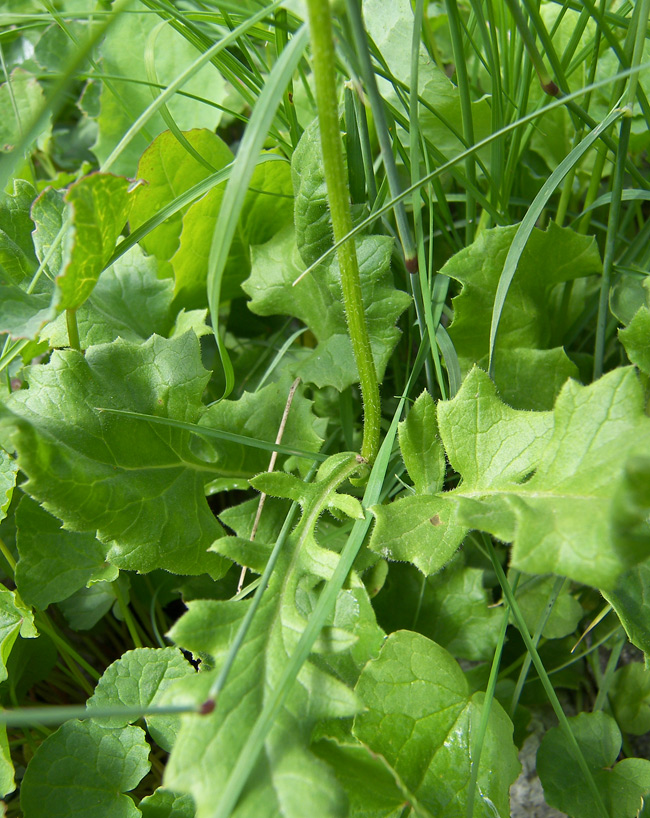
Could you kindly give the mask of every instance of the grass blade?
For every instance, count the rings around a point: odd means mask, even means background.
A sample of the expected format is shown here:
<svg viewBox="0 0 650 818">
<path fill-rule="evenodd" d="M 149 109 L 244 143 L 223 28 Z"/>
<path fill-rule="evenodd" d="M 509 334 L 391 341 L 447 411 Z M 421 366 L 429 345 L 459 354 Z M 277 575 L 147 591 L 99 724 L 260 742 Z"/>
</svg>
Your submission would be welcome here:
<svg viewBox="0 0 650 818">
<path fill-rule="evenodd" d="M 234 385 L 234 372 L 226 347 L 220 336 L 218 320 L 222 277 L 245 197 L 261 150 L 278 108 L 283 98 L 284 90 L 291 78 L 301 58 L 308 41 L 308 29 L 303 25 L 286 47 L 271 72 L 259 97 L 238 152 L 222 202 L 219 216 L 216 222 L 209 257 L 207 283 L 208 300 L 214 333 L 225 376 L 224 398 L 230 394 Z"/>
<path fill-rule="evenodd" d="M 608 811 L 604 803 L 600 792 L 569 724 L 560 702 L 531 638 L 519 606 L 489 537 L 485 534 L 483 538 L 507 603 L 512 613 L 518 628 L 546 693 L 560 724 L 562 730 L 584 775 L 586 781 L 598 806 L 601 818 L 610 818 Z"/>
<path fill-rule="evenodd" d="M 397 196 L 374 210 L 370 216 L 360 222 L 343 238 L 335 243 L 304 271 L 294 284 L 313 271 L 321 264 L 348 239 L 365 231 L 379 218 L 394 208 L 396 201 L 409 197 L 427 183 L 441 176 L 469 155 L 477 152 L 494 141 L 553 110 L 565 105 L 568 100 L 576 99 L 594 90 L 615 82 L 618 77 L 629 76 L 646 68 L 650 68 L 650 62 L 637 67 L 628 69 L 616 75 L 594 83 L 534 111 L 481 140 L 452 159 L 440 165 L 433 171 L 423 176 L 415 183 L 406 188 Z M 621 113 L 612 112 L 613 119 L 607 125 L 611 125 Z M 597 136 L 602 136 L 604 129 L 601 122 Z"/>
<path fill-rule="evenodd" d="M 184 430 L 204 437 L 227 441 L 267 451 L 321 461 L 325 460 L 326 456 L 321 454 L 260 440 L 242 435 L 187 422 L 135 412 L 104 407 L 97 407 L 97 411 L 109 413 Z"/>
<path fill-rule="evenodd" d="M 499 281 L 493 307 L 490 335 L 489 356 L 489 374 L 494 378 L 494 353 L 498 328 L 505 301 L 522 253 L 539 217 L 556 188 L 570 170 L 601 135 L 605 131 L 624 113 L 615 109 L 568 154 L 546 181 L 532 203 L 520 225 L 510 247 Z"/>
<path fill-rule="evenodd" d="M 105 172 L 110 168 L 133 138 L 153 115 L 179 90 L 201 68 L 227 47 L 236 43 L 237 39 L 251 27 L 261 21 L 280 5 L 280 0 L 274 2 L 251 17 L 203 53 L 176 78 L 146 109 L 132 124 L 103 164 L 101 170 Z"/>
</svg>

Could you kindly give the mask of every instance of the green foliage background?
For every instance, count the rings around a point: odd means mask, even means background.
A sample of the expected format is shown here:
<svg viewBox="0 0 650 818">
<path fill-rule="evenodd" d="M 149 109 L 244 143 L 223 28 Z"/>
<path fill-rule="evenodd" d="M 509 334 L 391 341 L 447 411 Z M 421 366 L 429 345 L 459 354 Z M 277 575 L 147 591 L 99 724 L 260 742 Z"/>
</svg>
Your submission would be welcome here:
<svg viewBox="0 0 650 818">
<path fill-rule="evenodd" d="M 7 816 L 128 818 L 477 818 L 510 815 L 510 787 L 520 773 L 519 750 L 544 723 L 536 765 L 547 803 L 575 818 L 631 818 L 649 813 L 650 767 L 639 739 L 650 730 L 650 406 L 649 1 L 592 4 L 526 0 L 285 2 L 169 0 L 13 0 L 0 14 L 0 791 Z M 371 418 L 342 279 L 346 268 L 335 244 L 324 156 L 333 139 L 341 144 L 363 315 L 381 393 L 380 452 L 368 462 L 358 454 Z M 316 90 L 314 10 L 333 23 L 337 106 L 331 137 Z"/>
</svg>

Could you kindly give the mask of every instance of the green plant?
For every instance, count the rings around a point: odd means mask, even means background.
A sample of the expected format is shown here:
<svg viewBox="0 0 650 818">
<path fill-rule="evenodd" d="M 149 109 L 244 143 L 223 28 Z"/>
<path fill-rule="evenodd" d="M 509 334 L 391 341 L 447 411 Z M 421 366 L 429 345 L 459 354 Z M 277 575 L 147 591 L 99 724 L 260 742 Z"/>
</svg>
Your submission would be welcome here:
<svg viewBox="0 0 650 818">
<path fill-rule="evenodd" d="M 648 0 L 620 4 L 394 0 L 280 2 L 18 0 L 0 14 L 0 374 L 0 704 L 0 782 L 6 815 L 172 818 L 400 816 L 457 818 L 510 815 L 509 789 L 519 772 L 518 752 L 534 719 L 546 723 L 536 760 L 547 802 L 576 818 L 630 818 L 648 810 L 650 761 L 638 756 L 637 736 L 648 730 L 650 630 L 650 496 L 649 87 Z"/>
</svg>

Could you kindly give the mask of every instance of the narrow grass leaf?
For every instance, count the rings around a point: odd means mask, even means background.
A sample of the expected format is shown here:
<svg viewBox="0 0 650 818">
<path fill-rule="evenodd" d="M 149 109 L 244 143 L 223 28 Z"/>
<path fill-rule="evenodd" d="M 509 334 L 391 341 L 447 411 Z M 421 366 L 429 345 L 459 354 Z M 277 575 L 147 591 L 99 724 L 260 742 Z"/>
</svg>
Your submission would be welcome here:
<svg viewBox="0 0 650 818">
<path fill-rule="evenodd" d="M 228 352 L 220 333 L 218 320 L 222 278 L 226 265 L 230 248 L 238 223 L 241 210 L 258 157 L 283 96 L 286 85 L 290 80 L 301 58 L 308 41 L 308 30 L 304 25 L 294 36 L 282 53 L 271 72 L 258 99 L 235 160 L 222 202 L 219 219 L 214 231 L 208 267 L 207 291 L 213 329 L 225 377 L 224 398 L 229 395 L 234 385 L 234 373 Z"/>
<path fill-rule="evenodd" d="M 549 199 L 561 181 L 599 137 L 618 119 L 622 116 L 622 110 L 614 110 L 570 152 L 544 183 L 527 212 L 519 227 L 510 247 L 498 284 L 492 312 L 489 347 L 489 373 L 493 378 L 495 364 L 494 355 L 497 333 L 507 295 L 521 256 L 538 219 Z"/>
</svg>

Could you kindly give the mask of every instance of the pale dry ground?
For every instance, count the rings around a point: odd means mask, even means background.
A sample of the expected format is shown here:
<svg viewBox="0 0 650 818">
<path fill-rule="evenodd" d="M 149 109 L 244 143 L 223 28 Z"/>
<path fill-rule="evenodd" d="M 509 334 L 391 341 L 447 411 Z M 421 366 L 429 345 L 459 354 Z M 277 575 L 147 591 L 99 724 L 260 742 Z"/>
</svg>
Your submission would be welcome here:
<svg viewBox="0 0 650 818">
<path fill-rule="evenodd" d="M 522 765 L 522 772 L 510 789 L 511 809 L 511 818 L 566 818 L 565 814 L 549 806 L 545 802 L 543 790 L 540 780 L 536 772 L 536 755 L 542 735 L 549 725 L 543 725 L 541 721 L 534 718 L 531 726 L 533 730 L 524 743 L 519 753 L 519 759 Z"/>
</svg>

